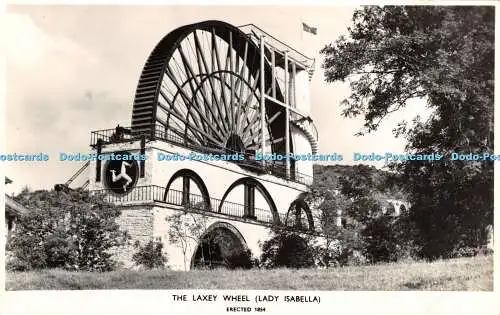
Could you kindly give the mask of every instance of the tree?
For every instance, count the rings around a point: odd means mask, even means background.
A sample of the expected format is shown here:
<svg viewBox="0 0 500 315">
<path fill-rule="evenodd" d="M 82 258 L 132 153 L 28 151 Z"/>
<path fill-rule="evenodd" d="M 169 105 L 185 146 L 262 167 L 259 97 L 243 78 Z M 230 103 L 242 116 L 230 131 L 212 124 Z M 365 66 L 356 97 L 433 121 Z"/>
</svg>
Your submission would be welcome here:
<svg viewBox="0 0 500 315">
<path fill-rule="evenodd" d="M 403 259 L 414 259 L 418 251 L 418 247 L 413 239 L 416 236 L 412 235 L 414 229 L 406 219 L 406 215 L 401 215 L 396 217 L 386 214 L 384 214 L 377 217 L 370 219 L 361 233 L 364 240 L 364 249 L 365 255 L 371 263 L 386 262 L 394 262 Z"/>
<path fill-rule="evenodd" d="M 408 215 L 395 216 L 395 207 L 386 200 L 393 197 L 394 192 L 400 197 L 404 197 L 403 193 L 394 187 L 391 174 L 384 174 L 380 171 L 364 165 L 359 165 L 342 171 L 336 187 L 326 186 L 322 183 L 314 183 L 309 194 L 313 200 L 322 200 L 319 204 L 317 211 L 312 212 L 316 215 L 322 237 L 320 243 L 314 247 L 316 258 L 323 266 L 327 267 L 331 264 L 342 265 L 358 264 L 366 262 L 394 261 L 402 259 L 414 258 L 417 247 L 413 241 L 415 228 L 408 221 Z M 342 222 L 338 224 L 339 214 L 341 214 Z"/>
<path fill-rule="evenodd" d="M 308 268 L 314 266 L 314 255 L 311 244 L 311 238 L 304 234 L 302 235 L 296 232 L 277 226 L 272 229 L 274 236 L 265 241 L 261 244 L 262 252 L 260 262 L 263 267 L 268 268 L 286 267 L 289 268 Z"/>
<path fill-rule="evenodd" d="M 245 249 L 247 250 L 235 252 L 229 256 L 230 257 L 225 258 L 225 262 L 229 270 L 230 269 L 250 269 L 259 265 L 259 262 L 254 258 L 252 253 L 250 249 Z"/>
<path fill-rule="evenodd" d="M 154 239 L 141 246 L 138 242 L 135 244 L 138 249 L 138 251 L 133 255 L 132 259 L 136 265 L 143 266 L 148 269 L 160 268 L 164 268 L 167 261 L 167 257 L 163 252 L 163 242 L 159 239 Z"/>
<path fill-rule="evenodd" d="M 365 262 L 364 254 L 370 254 L 367 248 L 371 235 L 369 227 L 370 222 L 381 215 L 384 207 L 388 206 L 385 196 L 380 191 L 384 186 L 384 181 L 376 176 L 377 169 L 363 165 L 350 168 L 339 177 L 337 191 L 315 183 L 311 188 L 311 196 L 322 196 L 323 200 L 315 212 L 322 236 L 321 241 L 314 248 L 316 258 L 320 264 L 328 268 L 331 264 L 340 265 L 358 264 Z M 386 242 L 392 242 L 388 238 Z"/>
<path fill-rule="evenodd" d="M 187 262 L 189 258 L 188 255 L 191 251 L 196 249 L 196 247 L 200 242 L 202 247 L 206 240 L 203 236 L 208 226 L 208 219 L 206 215 L 190 212 L 191 206 L 185 206 L 185 211 L 180 211 L 170 216 L 166 217 L 169 227 L 169 231 L 168 231 L 170 243 L 179 246 L 183 253 L 185 270 L 187 270 Z M 196 205 L 192 207 L 196 210 Z M 191 248 L 194 243 L 195 248 Z M 202 249 L 202 255 L 204 255 L 204 251 Z"/>
<path fill-rule="evenodd" d="M 91 194 L 87 191 L 79 190 L 62 192 L 40 190 L 33 192 L 24 189 L 15 199 L 31 210 L 26 216 L 20 217 L 8 246 L 12 252 L 14 259 L 9 267 L 13 269 L 24 270 L 47 268 L 63 268 L 71 270 L 104 271 L 113 269 L 115 263 L 112 259 L 111 249 L 126 243 L 128 239 L 127 233 L 120 230 L 115 220 L 120 214 L 119 209 L 113 205 L 106 202 L 102 196 Z"/>
<path fill-rule="evenodd" d="M 450 257 L 463 247 L 478 248 L 487 242 L 486 228 L 493 223 L 493 161 L 451 161 L 450 152 L 473 153 L 493 152 L 494 41 L 494 7 L 408 6 L 369 6 L 355 11 L 348 38 L 343 37 L 322 49 L 325 59 L 323 66 L 327 82 L 350 79 L 352 94 L 343 103 L 343 115 L 347 117 L 364 116 L 365 124 L 359 135 L 375 130 L 388 115 L 405 107 L 410 99 L 417 98 L 425 100 L 431 113 L 427 121 L 417 118 L 410 124 L 403 120 L 394 131 L 396 136 L 404 136 L 407 141 L 407 152 L 417 154 L 442 153 L 446 157 L 439 161 L 406 161 L 392 164 L 392 169 L 400 174 L 400 181 L 410 193 L 411 219 L 419 230 L 418 241 L 422 248 L 421 254 L 428 258 Z"/>
<path fill-rule="evenodd" d="M 341 253 L 343 245 L 340 241 L 342 234 L 342 227 L 338 225 L 339 215 L 347 208 L 349 201 L 342 195 L 336 194 L 332 187 L 325 187 L 320 183 L 314 182 L 310 189 L 306 202 L 311 203 L 315 203 L 319 202 L 317 209 L 313 209 L 312 213 L 315 224 L 317 224 L 316 230 L 321 233 L 321 237 L 317 239 L 317 243 L 313 247 L 314 254 L 318 265 L 328 268 L 337 262 L 337 258 Z"/>
</svg>

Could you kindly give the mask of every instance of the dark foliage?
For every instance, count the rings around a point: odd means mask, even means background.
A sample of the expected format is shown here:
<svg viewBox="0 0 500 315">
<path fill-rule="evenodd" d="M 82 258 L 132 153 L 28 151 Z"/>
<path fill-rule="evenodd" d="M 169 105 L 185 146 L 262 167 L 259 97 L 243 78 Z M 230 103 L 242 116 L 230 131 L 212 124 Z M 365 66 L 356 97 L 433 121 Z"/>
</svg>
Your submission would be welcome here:
<svg viewBox="0 0 500 315">
<path fill-rule="evenodd" d="M 374 167 L 361 164 L 357 165 L 323 165 L 313 164 L 314 178 L 314 189 L 322 191 L 327 190 L 341 190 L 344 195 L 350 197 L 361 195 L 365 195 L 366 193 L 375 191 L 385 193 L 395 199 L 405 199 L 407 196 L 403 192 L 398 181 L 393 179 L 394 175 L 386 171 L 381 170 Z"/>
<path fill-rule="evenodd" d="M 156 240 L 151 240 L 144 245 L 136 244 L 136 247 L 138 247 L 138 251 L 133 255 L 132 259 L 136 265 L 144 267 L 148 269 L 160 268 L 164 268 L 167 261 L 167 257 L 163 252 L 163 244 L 160 239 L 154 239 Z"/>
<path fill-rule="evenodd" d="M 258 261 L 256 265 L 256 261 L 253 258 L 251 251 L 248 248 L 247 250 L 235 253 L 225 259 L 225 261 L 227 268 L 232 269 L 249 269 L 254 268 L 252 267 L 258 266 Z"/>
<path fill-rule="evenodd" d="M 279 267 L 296 268 L 309 268 L 314 266 L 314 254 L 308 240 L 301 236 L 293 232 L 282 230 L 277 230 L 272 238 L 262 243 L 262 253 L 260 261 L 261 265 L 265 268 L 275 268 Z"/>
<path fill-rule="evenodd" d="M 388 215 L 384 215 L 373 219 L 368 222 L 365 229 L 361 232 L 365 243 L 364 249 L 365 253 L 371 263 L 388 262 L 393 262 L 405 259 L 413 259 L 417 258 L 418 248 L 412 238 L 412 228 L 404 216 L 394 217 Z"/>
<path fill-rule="evenodd" d="M 343 166 L 339 175 L 336 187 L 332 187 L 324 183 L 329 182 L 329 178 L 332 174 L 323 175 L 323 183 L 316 183 L 311 187 L 311 193 L 315 196 L 322 196 L 323 200 L 317 213 L 324 241 L 314 247 L 315 258 L 318 264 L 325 267 L 333 266 L 356 265 L 371 262 L 391 261 L 416 258 L 418 247 L 415 243 L 415 228 L 406 213 L 396 216 L 396 208 L 385 199 L 404 198 L 404 193 L 393 184 L 393 175 L 376 169 L 372 167 L 362 166 L 355 167 Z M 341 210 L 342 224 L 338 226 L 338 210 Z M 332 193 L 333 188 L 337 189 L 338 193 Z"/>
<path fill-rule="evenodd" d="M 14 232 L 7 245 L 7 249 L 11 251 L 13 258 L 9 263 L 7 267 L 14 270 L 26 270 L 48 268 L 61 268 L 72 270 L 105 271 L 113 269 L 116 264 L 111 258 L 111 249 L 126 243 L 128 237 L 125 232 L 120 231 L 115 219 L 120 215 L 120 211 L 112 205 L 105 202 L 101 196 L 92 195 L 84 191 L 69 191 L 65 192 L 47 191 L 40 191 L 30 192 L 26 190 L 15 198 L 32 210 L 27 215 L 20 218 Z"/>
<path fill-rule="evenodd" d="M 411 124 L 403 120 L 394 131 L 396 136 L 404 136 L 408 141 L 407 152 L 417 154 L 442 153 L 445 159 L 439 161 L 405 161 L 392 165 L 396 180 L 409 194 L 411 206 L 409 219 L 417 229 L 418 234 L 415 240 L 421 249 L 421 256 L 432 259 L 476 254 L 488 241 L 487 228 L 493 224 L 493 161 L 450 161 L 451 152 L 480 154 L 493 151 L 494 44 L 495 7 L 481 6 L 367 6 L 354 13 L 353 24 L 349 29 L 349 37 L 342 37 L 322 50 L 325 55 L 324 67 L 327 82 L 351 80 L 352 95 L 343 102 L 343 114 L 347 117 L 362 116 L 365 120 L 364 128 L 360 134 L 376 130 L 387 115 L 405 107 L 410 99 L 416 98 L 427 102 L 428 119 L 415 119 Z M 382 228 L 374 223 L 373 229 Z"/>
</svg>

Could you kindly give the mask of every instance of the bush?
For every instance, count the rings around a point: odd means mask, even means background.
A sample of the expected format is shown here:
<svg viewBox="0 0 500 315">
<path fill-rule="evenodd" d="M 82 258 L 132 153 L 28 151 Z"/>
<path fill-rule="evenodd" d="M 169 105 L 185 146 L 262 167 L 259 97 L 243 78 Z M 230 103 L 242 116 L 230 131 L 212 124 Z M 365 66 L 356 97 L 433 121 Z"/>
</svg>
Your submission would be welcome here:
<svg viewBox="0 0 500 315">
<path fill-rule="evenodd" d="M 242 251 L 234 254 L 225 259 L 225 263 L 228 269 L 250 269 L 255 266 L 259 266 L 257 261 L 257 265 L 255 265 L 256 261 L 253 259 L 251 251 L 248 248 L 246 251 Z"/>
<path fill-rule="evenodd" d="M 154 239 L 156 240 L 151 240 L 143 246 L 140 246 L 137 242 L 135 247 L 138 247 L 138 251 L 133 255 L 132 259 L 136 265 L 144 267 L 148 269 L 160 268 L 164 268 L 167 261 L 167 257 L 163 252 L 163 244 L 160 239 Z"/>
<path fill-rule="evenodd" d="M 368 262 L 367 259 L 360 250 L 357 250 L 349 248 L 344 248 L 341 252 L 339 256 L 337 258 L 337 262 L 339 266 L 357 266 L 366 264 Z"/>
<path fill-rule="evenodd" d="M 46 268 L 47 255 L 43 247 L 39 245 L 41 239 L 35 235 L 24 235 L 26 236 L 16 238 L 12 237 L 6 247 L 6 249 L 9 253 L 11 257 L 6 262 L 6 269 L 13 271 L 27 271 L 29 270 Z M 19 226 L 15 229 L 18 230 Z"/>
<path fill-rule="evenodd" d="M 128 238 L 127 233 L 120 231 L 115 219 L 120 215 L 120 211 L 113 205 L 104 201 L 102 196 L 92 195 L 88 192 L 79 190 L 75 191 L 39 191 L 31 192 L 23 191 L 16 199 L 32 210 L 28 214 L 18 219 L 17 226 L 10 239 L 7 248 L 12 256 L 7 267 L 11 270 L 27 270 L 49 268 L 61 268 L 69 270 L 107 271 L 115 268 L 115 263 L 111 258 L 110 250 L 114 247 L 125 244 Z"/>
<path fill-rule="evenodd" d="M 458 244 L 454 249 L 447 258 L 457 258 L 478 256 L 484 256 L 491 255 L 494 253 L 493 249 L 488 247 L 489 246 L 480 246 L 476 247 L 468 246 L 462 244 Z"/>
<path fill-rule="evenodd" d="M 364 239 L 365 246 L 364 251 L 366 255 L 372 263 L 385 262 L 393 262 L 403 260 L 414 260 L 417 256 L 419 249 L 414 240 L 414 229 L 409 222 L 406 216 L 402 215 L 396 218 L 389 216 L 381 216 L 373 219 L 368 222 L 365 229 L 362 232 Z"/>
<path fill-rule="evenodd" d="M 314 259 L 314 254 L 307 240 L 296 233 L 284 231 L 277 231 L 273 237 L 262 244 L 262 248 L 261 265 L 266 268 L 286 267 L 291 268 L 307 268 L 315 266 Z"/>
</svg>

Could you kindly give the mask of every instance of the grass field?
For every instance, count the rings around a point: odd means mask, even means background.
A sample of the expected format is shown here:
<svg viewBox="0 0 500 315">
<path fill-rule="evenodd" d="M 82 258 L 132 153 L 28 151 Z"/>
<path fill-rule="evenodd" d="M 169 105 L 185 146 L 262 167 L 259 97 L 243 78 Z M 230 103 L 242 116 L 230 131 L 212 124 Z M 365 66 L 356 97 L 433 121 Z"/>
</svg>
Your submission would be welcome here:
<svg viewBox="0 0 500 315">
<path fill-rule="evenodd" d="M 420 262 L 412 263 L 399 263 L 368 266 L 356 266 L 339 268 L 306 270 L 238 270 L 234 271 L 222 270 L 198 270 L 187 272 L 164 270 L 139 271 L 123 270 L 104 273 L 78 272 L 71 272 L 60 270 L 47 270 L 35 272 L 8 272 L 6 279 L 6 290 L 54 290 L 63 289 L 67 290 L 90 289 L 253 289 L 265 290 L 269 289 L 292 290 L 395 290 L 478 291 L 493 291 L 493 256 L 436 261 L 431 263 Z"/>
</svg>

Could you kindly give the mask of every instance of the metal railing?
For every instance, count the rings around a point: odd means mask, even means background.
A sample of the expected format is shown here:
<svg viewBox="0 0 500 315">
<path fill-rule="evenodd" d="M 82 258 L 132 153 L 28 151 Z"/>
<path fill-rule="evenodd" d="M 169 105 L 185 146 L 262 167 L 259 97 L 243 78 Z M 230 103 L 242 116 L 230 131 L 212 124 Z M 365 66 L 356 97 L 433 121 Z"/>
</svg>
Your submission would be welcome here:
<svg viewBox="0 0 500 315">
<path fill-rule="evenodd" d="M 266 37 L 266 44 L 272 46 L 272 48 L 280 52 L 288 52 L 290 58 L 295 61 L 302 64 L 306 68 L 313 68 L 315 63 L 315 59 L 308 57 L 302 53 L 274 37 L 254 24 L 248 24 L 237 27 L 259 45 L 261 35 Z"/>
<path fill-rule="evenodd" d="M 108 129 L 92 131 L 91 134 L 90 146 L 97 146 L 98 142 L 107 143 L 118 143 L 123 141 L 127 141 L 140 138 L 139 137 L 133 136 L 131 132 L 131 127 L 122 127 L 118 126 L 118 127 L 112 129 Z"/>
<path fill-rule="evenodd" d="M 271 211 L 267 209 L 255 208 L 249 217 L 245 215 L 251 211 L 244 205 L 236 203 L 215 198 L 210 198 L 206 201 L 201 195 L 193 194 L 189 194 L 187 199 L 183 191 L 171 189 L 167 192 L 165 187 L 153 185 L 147 185 L 145 186 L 136 186 L 131 191 L 126 194 L 118 194 L 110 189 L 93 190 L 92 194 L 102 195 L 104 199 L 108 202 L 120 205 L 128 204 L 132 205 L 135 202 L 158 202 L 176 206 L 181 206 L 185 211 L 206 212 L 222 215 L 235 218 L 244 218 L 256 223 L 267 225 L 277 224 Z M 279 222 L 282 226 L 286 221 L 286 214 L 278 213 Z M 289 223 L 287 228 L 294 228 L 293 224 Z"/>
<path fill-rule="evenodd" d="M 312 176 L 298 172 L 293 169 L 287 177 L 285 165 L 272 161 L 259 161 L 255 159 L 255 155 L 250 153 L 245 153 L 234 151 L 214 145 L 197 145 L 187 142 L 185 137 L 180 136 L 181 131 L 165 130 L 154 128 L 154 139 L 172 143 L 177 145 L 194 151 L 198 153 L 207 154 L 244 154 L 244 159 L 241 161 L 231 161 L 245 168 L 263 174 L 269 174 L 284 179 L 306 185 L 311 185 L 313 180 Z M 99 143 L 105 144 L 118 143 L 133 140 L 139 140 L 142 136 L 133 136 L 130 128 L 120 127 L 123 129 L 117 130 L 117 128 L 94 131 L 91 132 L 91 141 L 90 145 L 94 147 Z"/>
</svg>

